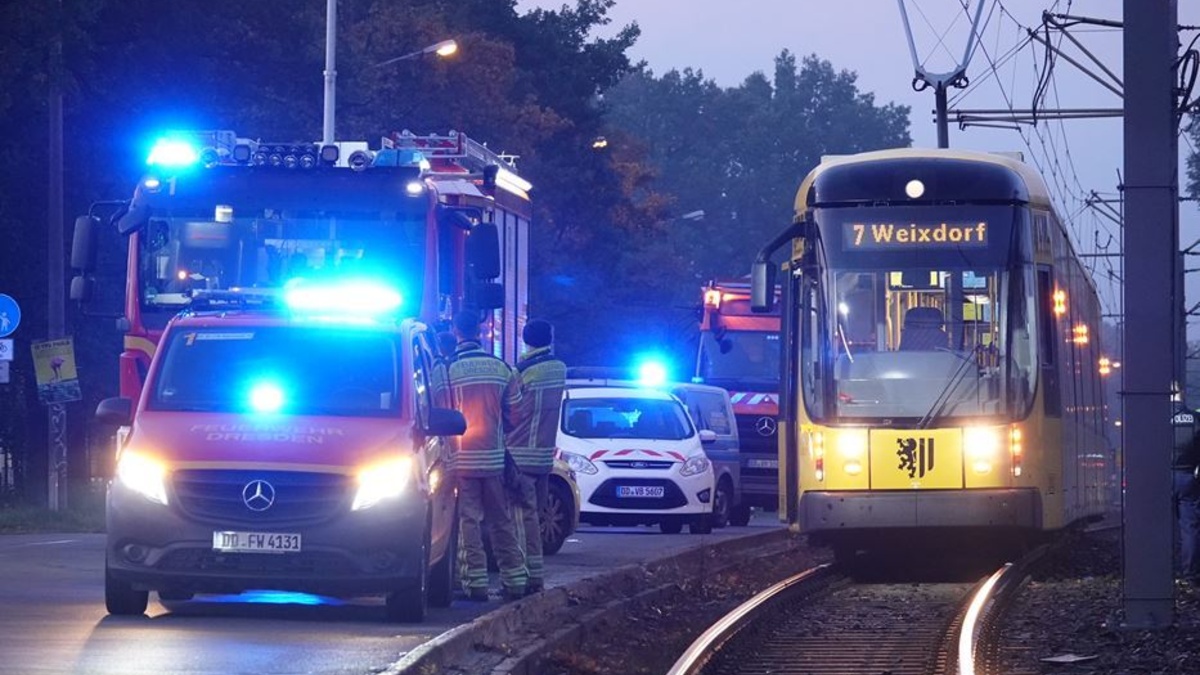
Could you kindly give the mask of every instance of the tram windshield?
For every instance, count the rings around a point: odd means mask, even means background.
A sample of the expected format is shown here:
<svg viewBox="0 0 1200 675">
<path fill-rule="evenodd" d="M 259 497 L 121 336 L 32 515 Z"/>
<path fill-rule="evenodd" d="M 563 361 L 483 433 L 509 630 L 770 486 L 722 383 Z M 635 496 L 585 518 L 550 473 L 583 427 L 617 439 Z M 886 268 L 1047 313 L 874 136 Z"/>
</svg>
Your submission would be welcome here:
<svg viewBox="0 0 1200 675">
<path fill-rule="evenodd" d="M 1024 263 L 1012 207 L 987 206 L 966 214 L 954 212 L 967 207 L 876 207 L 852 210 L 854 221 L 847 221 L 841 212 L 821 223 L 824 268 L 810 284 L 806 326 L 802 339 L 802 388 L 810 414 L 822 421 L 883 423 L 887 420 L 931 424 L 940 419 L 1006 417 L 1025 409 L 1032 397 L 1036 369 L 1033 266 Z M 875 241 L 865 250 L 856 250 L 853 238 L 880 224 L 902 221 L 909 234 L 904 244 Z M 972 236 L 974 245 L 950 245 L 946 232 L 956 228 L 960 239 Z M 841 238 L 829 243 L 830 234 Z"/>
</svg>

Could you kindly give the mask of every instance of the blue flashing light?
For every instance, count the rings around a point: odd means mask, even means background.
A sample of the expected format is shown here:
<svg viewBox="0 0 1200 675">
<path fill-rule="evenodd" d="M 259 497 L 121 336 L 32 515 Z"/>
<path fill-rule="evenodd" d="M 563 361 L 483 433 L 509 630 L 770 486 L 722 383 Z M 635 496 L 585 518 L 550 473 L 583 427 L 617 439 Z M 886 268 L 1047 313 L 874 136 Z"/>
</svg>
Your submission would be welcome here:
<svg viewBox="0 0 1200 675">
<path fill-rule="evenodd" d="M 637 368 L 637 379 L 642 385 L 653 387 L 661 386 L 667 383 L 668 379 L 668 369 L 662 361 L 650 358 L 640 363 Z"/>
<path fill-rule="evenodd" d="M 384 284 L 368 281 L 344 281 L 328 283 L 310 283 L 302 279 L 294 279 L 285 285 L 284 302 L 293 311 L 316 313 L 328 315 L 367 317 L 390 314 L 402 306 L 402 297 L 398 291 Z"/>
<path fill-rule="evenodd" d="M 199 160 L 199 154 L 193 145 L 185 141 L 176 139 L 162 138 L 157 141 L 150 153 L 147 160 L 148 165 L 167 167 L 184 167 L 196 164 Z"/>
<path fill-rule="evenodd" d="M 254 412 L 268 414 L 279 412 L 283 406 L 285 398 L 282 388 L 271 382 L 259 382 L 252 386 L 249 394 L 250 406 Z"/>
</svg>

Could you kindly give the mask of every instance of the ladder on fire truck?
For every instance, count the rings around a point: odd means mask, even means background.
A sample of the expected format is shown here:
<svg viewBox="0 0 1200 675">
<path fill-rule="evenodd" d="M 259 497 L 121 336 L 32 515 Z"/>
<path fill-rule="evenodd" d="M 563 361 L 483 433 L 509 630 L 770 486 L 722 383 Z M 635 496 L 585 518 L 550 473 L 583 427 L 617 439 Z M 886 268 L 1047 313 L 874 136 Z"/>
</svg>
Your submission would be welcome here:
<svg viewBox="0 0 1200 675">
<path fill-rule="evenodd" d="M 481 173 L 487 166 L 501 166 L 512 172 L 516 171 L 516 155 L 494 152 L 484 144 L 469 138 L 466 134 L 452 130 L 444 135 L 435 134 L 419 135 L 406 129 L 382 138 L 380 147 L 389 148 L 417 150 L 429 160 L 431 171 L 435 173 Z"/>
</svg>

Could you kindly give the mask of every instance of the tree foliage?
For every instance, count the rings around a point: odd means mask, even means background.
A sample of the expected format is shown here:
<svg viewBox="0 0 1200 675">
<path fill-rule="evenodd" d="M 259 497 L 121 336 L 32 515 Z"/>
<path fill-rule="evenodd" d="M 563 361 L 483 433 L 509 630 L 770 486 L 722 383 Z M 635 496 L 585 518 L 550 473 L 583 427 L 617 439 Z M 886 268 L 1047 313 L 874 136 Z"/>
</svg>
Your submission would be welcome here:
<svg viewBox="0 0 1200 675">
<path fill-rule="evenodd" d="M 559 9 L 518 12 L 515 0 L 339 0 L 336 137 L 371 140 L 404 128 L 420 133 L 465 132 L 499 152 L 516 155 L 520 172 L 534 184 L 535 219 L 531 239 L 531 313 L 556 322 L 560 350 L 571 363 L 616 364 L 638 349 L 688 344 L 699 283 L 706 277 L 744 273 L 752 252 L 786 223 L 795 185 L 821 154 L 908 144 L 906 108 L 880 105 L 856 88 L 854 76 L 812 56 L 798 63 L 787 51 L 778 57 L 772 79 L 756 72 L 738 87 L 723 89 L 691 69 L 662 76 L 631 66 L 627 53 L 638 37 L 636 23 L 596 38 L 615 0 L 578 0 Z M 96 201 L 129 198 L 147 149 L 161 130 L 173 128 L 229 129 L 270 142 L 321 138 L 325 60 L 325 1 L 97 0 L 7 0 L 0 9 L 0 122 L 10 135 L 0 151 L 0 237 L 15 245 L 0 248 L 0 290 L 20 298 L 26 310 L 16 353 L 28 354 L 28 341 L 44 337 L 46 321 L 47 113 L 49 82 L 60 82 L 65 108 L 66 229 Z M 100 398 L 114 394 L 120 336 L 105 319 L 71 316 L 86 401 L 71 414 L 82 421 Z M 40 413 L 27 363 L 16 363 L 15 385 L 0 390 L 0 449 L 40 444 L 29 426 L 12 421 Z M 461 54 L 445 61 L 426 57 L 387 62 L 448 38 L 459 41 Z M 63 70 L 52 68 L 51 46 L 62 43 Z M 110 258 L 112 278 L 122 275 L 120 253 Z M 679 218 L 700 209 L 707 215 L 700 221 Z M 600 136 L 609 140 L 606 148 L 592 147 Z"/>
<path fill-rule="evenodd" d="M 722 88 L 691 69 L 671 71 L 657 78 L 647 69 L 630 75 L 606 95 L 612 125 L 646 141 L 651 161 L 659 173 L 658 187 L 676 198 L 675 216 L 703 209 L 704 220 L 676 224 L 673 232 L 678 245 L 694 253 L 695 269 L 705 277 L 746 275 L 756 250 L 790 222 L 792 202 L 801 178 L 826 155 L 910 145 L 907 107 L 890 104 L 877 107 L 872 94 L 858 91 L 854 72 L 836 71 L 830 63 L 810 55 L 799 64 L 786 49 L 776 58 L 773 79 L 754 72 L 738 87 Z"/>
</svg>

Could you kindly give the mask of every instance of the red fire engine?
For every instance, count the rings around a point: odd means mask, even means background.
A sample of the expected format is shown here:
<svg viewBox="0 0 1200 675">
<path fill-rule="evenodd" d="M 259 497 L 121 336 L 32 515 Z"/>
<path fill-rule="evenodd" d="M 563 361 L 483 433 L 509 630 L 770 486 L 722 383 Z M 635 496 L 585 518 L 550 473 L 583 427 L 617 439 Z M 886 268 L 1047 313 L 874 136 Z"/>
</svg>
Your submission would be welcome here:
<svg viewBox="0 0 1200 675">
<path fill-rule="evenodd" d="M 148 170 L 129 201 L 121 202 L 108 220 L 128 240 L 124 298 L 120 325 L 126 336 L 120 360 L 120 395 L 136 400 L 167 321 L 191 304 L 194 291 L 278 287 L 290 279 L 354 275 L 374 277 L 400 288 L 409 314 L 436 327 L 459 308 L 470 306 L 492 313 L 485 335 L 496 355 L 515 361 L 528 294 L 527 259 L 531 185 L 516 174 L 512 160 L 459 133 L 416 135 L 406 131 L 389 135 L 374 149 L 367 142 L 277 143 L 245 139 L 230 131 L 171 132 L 156 142 L 147 160 Z M 71 296 L 95 312 L 95 263 L 102 209 L 114 202 L 100 202 L 76 221 L 72 261 L 79 274 L 72 282 Z"/>
<path fill-rule="evenodd" d="M 695 375 L 697 380 L 729 390 L 739 431 L 742 497 L 730 520 L 735 524 L 744 524 L 749 517 L 749 507 L 756 506 L 769 510 L 777 510 L 779 496 L 778 475 L 777 421 L 780 365 L 780 315 L 751 313 L 748 282 L 712 282 L 702 288 L 703 300 Z"/>
</svg>

